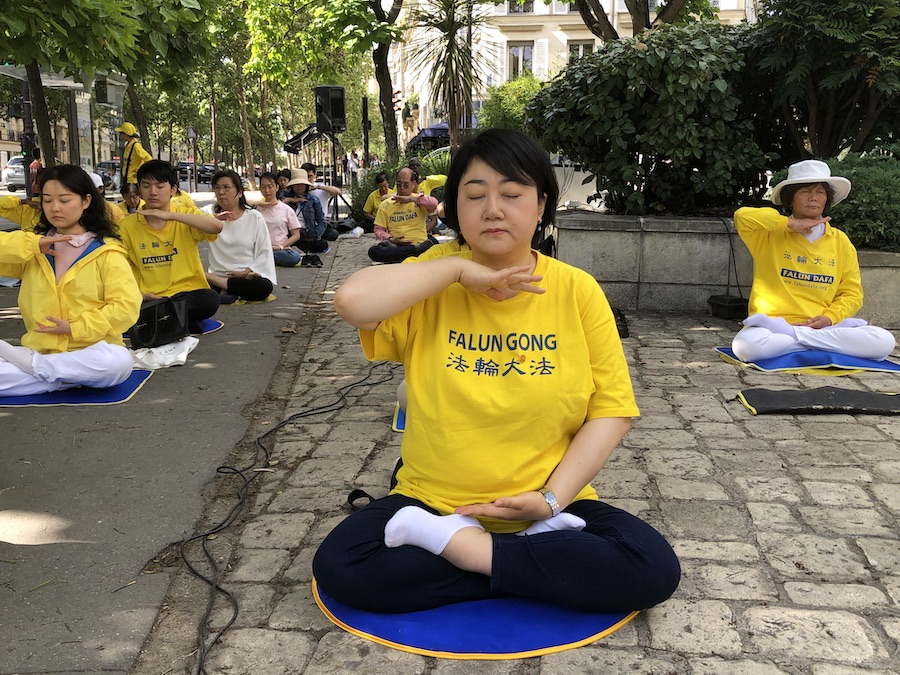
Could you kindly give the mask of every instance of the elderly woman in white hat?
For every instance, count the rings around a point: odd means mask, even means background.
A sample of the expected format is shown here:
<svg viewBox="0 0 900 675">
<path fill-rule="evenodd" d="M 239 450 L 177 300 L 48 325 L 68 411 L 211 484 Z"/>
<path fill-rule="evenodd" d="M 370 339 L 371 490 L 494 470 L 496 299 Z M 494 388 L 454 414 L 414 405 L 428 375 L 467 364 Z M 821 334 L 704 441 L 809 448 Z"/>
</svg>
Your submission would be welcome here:
<svg viewBox="0 0 900 675">
<path fill-rule="evenodd" d="M 895 338 L 888 332 L 854 316 L 864 303 L 856 250 L 845 233 L 833 227 L 824 213 L 849 195 L 851 184 L 847 178 L 832 176 L 827 163 L 806 159 L 790 166 L 787 178 L 776 185 L 771 200 L 782 207 L 787 216 L 772 208 L 740 208 L 734 217 L 737 230 L 754 259 L 754 275 L 749 304 L 749 317 L 743 322 L 745 326 L 733 340 L 732 350 L 743 361 L 756 361 L 798 351 L 817 349 L 877 360 L 885 359 L 895 348 Z"/>
</svg>

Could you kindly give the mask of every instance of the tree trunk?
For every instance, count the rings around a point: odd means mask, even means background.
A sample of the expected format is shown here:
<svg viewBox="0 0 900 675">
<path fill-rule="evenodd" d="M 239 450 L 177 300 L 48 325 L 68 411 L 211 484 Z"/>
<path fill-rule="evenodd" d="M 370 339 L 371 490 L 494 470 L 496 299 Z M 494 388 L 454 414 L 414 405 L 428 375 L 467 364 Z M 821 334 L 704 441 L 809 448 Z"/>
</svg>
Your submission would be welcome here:
<svg viewBox="0 0 900 675">
<path fill-rule="evenodd" d="M 248 116 L 243 81 L 243 74 L 240 64 L 235 64 L 236 68 L 238 101 L 239 102 L 241 133 L 242 133 L 245 164 L 250 190 L 256 190 L 255 174 L 254 170 L 255 166 L 249 130 Z"/>
<path fill-rule="evenodd" d="M 217 126 L 216 107 L 215 88 L 212 82 L 212 77 L 210 77 L 210 86 L 211 132 L 211 160 L 218 171 L 218 149 Z M 195 162 L 199 162 L 199 158 L 195 158 Z"/>
<path fill-rule="evenodd" d="M 53 167 L 56 163 L 55 146 L 50 123 L 49 112 L 44 92 L 39 66 L 36 60 L 26 65 L 26 70 L 31 100 L 32 119 L 37 128 L 38 142 L 45 168 Z M 28 176 L 28 169 L 27 164 L 31 160 L 26 157 L 26 180 Z M 32 131 L 26 128 L 26 132 Z"/>
<path fill-rule="evenodd" d="M 145 113 L 135 84 L 130 74 L 126 74 L 128 85 L 126 89 L 134 118 L 133 123 L 137 127 L 141 140 L 142 144 L 145 149 L 150 147 L 149 138 L 148 126 Z"/>
<path fill-rule="evenodd" d="M 389 45 L 379 43 L 373 51 L 373 61 L 375 69 L 375 77 L 379 87 L 379 106 L 384 128 L 385 145 L 388 164 L 393 163 L 399 156 L 398 133 L 396 115 L 393 106 L 393 88 L 391 76 L 388 66 Z"/>
</svg>

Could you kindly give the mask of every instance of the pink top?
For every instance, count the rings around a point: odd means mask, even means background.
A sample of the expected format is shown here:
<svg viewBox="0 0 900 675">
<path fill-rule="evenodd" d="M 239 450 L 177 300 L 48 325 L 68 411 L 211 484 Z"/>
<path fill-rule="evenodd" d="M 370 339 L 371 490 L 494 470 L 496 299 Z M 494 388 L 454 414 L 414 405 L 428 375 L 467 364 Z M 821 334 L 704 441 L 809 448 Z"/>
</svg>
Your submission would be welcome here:
<svg viewBox="0 0 900 675">
<path fill-rule="evenodd" d="M 57 283 L 63 275 L 85 251 L 85 247 L 96 238 L 96 234 L 92 232 L 85 232 L 78 235 L 74 235 L 72 239 L 68 241 L 58 242 L 54 244 L 54 266 Z M 52 236 L 57 233 L 53 229 L 49 235 Z"/>
<path fill-rule="evenodd" d="M 294 230 L 301 229 L 301 225 L 293 209 L 283 202 L 279 201 L 274 204 L 257 204 L 257 209 L 264 219 L 268 229 L 272 246 L 283 246 Z"/>
</svg>

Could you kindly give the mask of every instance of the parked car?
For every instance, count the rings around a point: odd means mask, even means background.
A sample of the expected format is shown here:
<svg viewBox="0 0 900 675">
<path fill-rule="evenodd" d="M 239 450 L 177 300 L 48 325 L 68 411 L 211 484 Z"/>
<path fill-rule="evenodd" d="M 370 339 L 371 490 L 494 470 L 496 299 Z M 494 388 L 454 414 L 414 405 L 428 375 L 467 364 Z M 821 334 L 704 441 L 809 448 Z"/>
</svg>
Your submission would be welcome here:
<svg viewBox="0 0 900 675">
<path fill-rule="evenodd" d="M 180 181 L 189 181 L 194 169 L 194 163 L 190 161 L 180 161 L 177 165 L 178 177 Z"/>
<path fill-rule="evenodd" d="M 10 158 L 6 164 L 2 169 L 2 183 L 4 183 L 9 191 L 14 192 L 18 189 L 26 189 L 26 175 L 27 167 L 25 163 L 25 156 L 17 155 Z"/>
<path fill-rule="evenodd" d="M 116 160 L 105 160 L 97 163 L 95 167 L 95 172 L 100 175 L 104 183 L 107 199 L 112 199 L 116 197 L 116 193 L 120 187 L 118 183 L 120 178 L 119 173 L 120 162 Z M 112 168 L 112 176 L 107 171 Z"/>
<path fill-rule="evenodd" d="M 198 166 L 198 183 L 209 183 L 217 170 L 215 164 L 203 164 Z"/>
</svg>

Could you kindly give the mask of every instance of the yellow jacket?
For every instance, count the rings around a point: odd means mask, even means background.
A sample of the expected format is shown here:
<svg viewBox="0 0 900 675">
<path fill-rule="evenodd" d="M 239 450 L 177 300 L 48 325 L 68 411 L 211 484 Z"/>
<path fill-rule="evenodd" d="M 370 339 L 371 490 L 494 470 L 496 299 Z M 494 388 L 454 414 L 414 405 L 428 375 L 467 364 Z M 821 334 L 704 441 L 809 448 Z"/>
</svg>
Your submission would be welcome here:
<svg viewBox="0 0 900 675">
<path fill-rule="evenodd" d="M 22 339 L 23 345 L 42 353 L 58 353 L 85 348 L 102 340 L 111 344 L 124 345 L 122 336 L 136 321 L 139 315 L 142 296 L 121 243 L 115 239 L 96 240 L 86 245 L 86 251 L 63 275 L 58 283 L 48 256 L 41 253 L 39 247 L 40 235 L 22 231 L 0 232 L 0 275 L 22 279 L 18 302 L 27 332 Z M 70 334 L 62 335 L 33 332 L 37 322 L 47 323 L 46 316 L 60 317 L 70 323 Z"/>
<path fill-rule="evenodd" d="M 151 160 L 152 156 L 145 150 L 136 138 L 132 138 L 126 145 L 122 157 L 122 175 L 124 183 L 137 183 L 137 171 L 143 164 Z"/>
<path fill-rule="evenodd" d="M 40 208 L 36 209 L 22 203 L 18 197 L 12 196 L 0 197 L 0 216 L 18 224 L 24 230 L 29 231 L 33 231 L 35 226 L 39 221 L 41 213 Z"/>
</svg>

